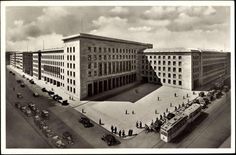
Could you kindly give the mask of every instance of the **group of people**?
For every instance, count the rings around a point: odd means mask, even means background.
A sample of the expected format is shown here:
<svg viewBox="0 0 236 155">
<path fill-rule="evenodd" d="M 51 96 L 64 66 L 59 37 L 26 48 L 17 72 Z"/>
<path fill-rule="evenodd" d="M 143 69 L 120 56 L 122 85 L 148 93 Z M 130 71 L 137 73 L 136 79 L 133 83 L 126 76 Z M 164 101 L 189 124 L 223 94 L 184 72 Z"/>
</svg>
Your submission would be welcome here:
<svg viewBox="0 0 236 155">
<path fill-rule="evenodd" d="M 142 122 L 140 121 L 139 123 L 137 120 L 136 125 L 137 128 L 142 128 Z"/>
<path fill-rule="evenodd" d="M 119 130 L 119 132 L 117 132 L 117 131 L 117 127 L 115 125 L 115 128 L 112 124 L 111 128 L 111 132 L 117 134 L 118 133 L 119 136 L 122 137 L 120 136 L 125 137 L 125 130 Z"/>
<path fill-rule="evenodd" d="M 125 112 L 126 115 L 129 114 L 127 109 Z M 132 114 L 135 114 L 134 110 L 132 110 Z"/>
</svg>

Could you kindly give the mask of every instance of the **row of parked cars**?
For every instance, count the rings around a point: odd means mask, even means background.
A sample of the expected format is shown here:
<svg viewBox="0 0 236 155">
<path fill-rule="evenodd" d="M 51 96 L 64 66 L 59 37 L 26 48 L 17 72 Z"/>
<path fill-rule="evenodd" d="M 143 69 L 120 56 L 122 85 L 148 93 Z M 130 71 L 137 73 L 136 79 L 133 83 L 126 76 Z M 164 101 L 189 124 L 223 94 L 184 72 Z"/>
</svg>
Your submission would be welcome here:
<svg viewBox="0 0 236 155">
<path fill-rule="evenodd" d="M 56 94 L 52 91 L 47 90 L 46 88 L 44 88 L 40 89 L 44 92 L 48 93 L 49 96 L 53 98 L 53 100 L 57 101 L 57 102 L 62 104 L 64 106 L 69 105 L 69 104 L 67 100 L 63 100 L 63 98 L 57 94 Z"/>
<path fill-rule="evenodd" d="M 74 142 L 72 134 L 70 132 L 66 131 L 62 133 L 62 136 L 60 136 L 54 132 L 53 131 L 48 125 L 46 121 L 43 117 L 39 115 L 35 115 L 34 118 L 34 122 L 36 125 L 48 139 L 49 137 L 50 139 L 57 148 L 65 148 L 67 144 L 71 144 L 70 145 L 74 144 Z"/>
</svg>

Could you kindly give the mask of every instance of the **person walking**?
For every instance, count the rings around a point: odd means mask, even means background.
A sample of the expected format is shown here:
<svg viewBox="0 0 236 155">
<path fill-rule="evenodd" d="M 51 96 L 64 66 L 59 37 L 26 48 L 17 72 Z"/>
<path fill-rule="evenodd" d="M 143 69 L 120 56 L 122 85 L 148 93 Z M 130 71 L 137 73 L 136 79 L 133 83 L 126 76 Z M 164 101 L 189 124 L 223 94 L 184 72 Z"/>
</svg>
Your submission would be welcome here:
<svg viewBox="0 0 236 155">
<path fill-rule="evenodd" d="M 128 114 L 127 110 L 126 109 L 125 114 Z"/>
<path fill-rule="evenodd" d="M 133 109 L 132 114 L 135 114 Z"/>
<path fill-rule="evenodd" d="M 122 136 L 125 137 L 125 130 L 122 131 Z"/>
<path fill-rule="evenodd" d="M 174 94 L 175 98 L 177 96 L 175 92 Z"/>
<path fill-rule="evenodd" d="M 136 127 L 139 128 L 139 125 L 137 120 L 136 125 Z"/>
<path fill-rule="evenodd" d="M 140 120 L 139 127 L 142 128 L 142 122 Z"/>
<path fill-rule="evenodd" d="M 101 125 L 102 124 L 101 119 L 100 117 L 99 121 L 99 125 Z"/>
<path fill-rule="evenodd" d="M 116 135 L 117 131 L 117 127 L 114 128 L 114 132 Z"/>
<path fill-rule="evenodd" d="M 121 130 L 119 130 L 119 137 L 121 137 Z"/>
<path fill-rule="evenodd" d="M 111 127 L 111 132 L 113 133 L 114 128 L 112 124 Z"/>
</svg>

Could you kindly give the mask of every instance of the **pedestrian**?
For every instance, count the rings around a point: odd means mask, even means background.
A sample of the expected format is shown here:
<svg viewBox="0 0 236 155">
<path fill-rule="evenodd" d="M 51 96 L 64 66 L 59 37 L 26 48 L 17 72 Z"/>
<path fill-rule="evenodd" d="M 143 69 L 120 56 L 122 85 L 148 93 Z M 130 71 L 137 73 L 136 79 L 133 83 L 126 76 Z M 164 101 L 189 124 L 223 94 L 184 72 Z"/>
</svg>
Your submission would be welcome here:
<svg viewBox="0 0 236 155">
<path fill-rule="evenodd" d="M 175 92 L 174 94 L 175 98 L 177 96 Z"/>
<path fill-rule="evenodd" d="M 172 103 L 170 103 L 170 107 L 172 107 Z"/>
<path fill-rule="evenodd" d="M 185 99 L 184 95 L 183 98 L 184 99 Z"/>
<path fill-rule="evenodd" d="M 128 114 L 127 110 L 126 109 L 125 114 Z"/>
<path fill-rule="evenodd" d="M 158 97 L 158 102 L 159 100 L 159 95 Z"/>
<path fill-rule="evenodd" d="M 114 128 L 112 124 L 111 127 L 111 132 L 113 133 Z"/>
<path fill-rule="evenodd" d="M 125 130 L 122 131 L 122 135 L 124 138 L 125 134 Z"/>
<path fill-rule="evenodd" d="M 177 107 L 175 105 L 175 111 L 177 111 Z"/>
<path fill-rule="evenodd" d="M 139 125 L 137 120 L 136 125 L 136 127 L 139 128 Z"/>
<path fill-rule="evenodd" d="M 121 137 L 121 130 L 119 130 L 119 137 Z"/>
<path fill-rule="evenodd" d="M 142 122 L 140 120 L 139 127 L 142 128 Z"/>
<path fill-rule="evenodd" d="M 135 114 L 133 109 L 132 114 Z"/>
<path fill-rule="evenodd" d="M 82 113 L 84 113 L 84 109 L 82 109 Z"/>
<path fill-rule="evenodd" d="M 114 132 L 116 135 L 117 131 L 117 127 L 114 128 Z"/>
<path fill-rule="evenodd" d="M 166 112 L 168 112 L 168 108 L 166 108 Z"/>
<path fill-rule="evenodd" d="M 188 97 L 188 92 L 186 96 Z"/>
<path fill-rule="evenodd" d="M 155 110 L 155 114 L 157 114 L 157 110 Z"/>
<path fill-rule="evenodd" d="M 152 119 L 151 126 L 154 124 Z"/>
<path fill-rule="evenodd" d="M 99 121 L 99 125 L 101 125 L 102 124 L 101 119 L 100 117 Z"/>
</svg>

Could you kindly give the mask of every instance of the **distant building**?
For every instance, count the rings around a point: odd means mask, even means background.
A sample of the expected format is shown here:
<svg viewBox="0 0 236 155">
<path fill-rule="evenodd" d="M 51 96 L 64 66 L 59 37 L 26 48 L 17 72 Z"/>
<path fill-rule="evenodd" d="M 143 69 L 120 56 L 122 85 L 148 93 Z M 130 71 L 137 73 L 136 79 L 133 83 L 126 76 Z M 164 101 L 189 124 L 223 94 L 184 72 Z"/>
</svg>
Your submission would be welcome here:
<svg viewBox="0 0 236 155">
<path fill-rule="evenodd" d="M 230 74 L 230 65 L 229 67 L 230 59 L 230 52 L 222 52 L 205 50 L 191 49 L 186 49 L 180 48 L 182 49 L 149 49 L 145 50 L 142 54 L 142 62 L 140 63 L 142 80 L 145 82 L 157 83 L 163 85 L 192 90 L 200 87 L 215 81 L 220 78 L 229 78 Z"/>
</svg>

